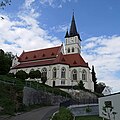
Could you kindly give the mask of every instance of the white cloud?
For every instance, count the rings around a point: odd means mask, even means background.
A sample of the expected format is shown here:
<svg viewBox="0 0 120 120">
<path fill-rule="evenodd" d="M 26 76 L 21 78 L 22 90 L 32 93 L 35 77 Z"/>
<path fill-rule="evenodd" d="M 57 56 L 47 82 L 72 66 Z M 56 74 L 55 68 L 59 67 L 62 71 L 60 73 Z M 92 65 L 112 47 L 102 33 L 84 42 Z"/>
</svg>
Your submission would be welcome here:
<svg viewBox="0 0 120 120">
<path fill-rule="evenodd" d="M 46 6 L 50 6 L 54 8 L 56 7 L 61 8 L 62 8 L 62 4 L 73 1 L 76 2 L 78 1 L 76 0 L 40 0 L 40 2 L 41 4 Z"/>
<path fill-rule="evenodd" d="M 68 25 L 64 24 L 65 25 L 60 25 L 52 27 L 50 30 L 50 31 L 59 32 L 66 32 L 68 27 Z"/>
<path fill-rule="evenodd" d="M 33 2 L 35 2 L 35 0 L 25 0 L 25 7 L 28 8 L 30 7 Z"/>
<path fill-rule="evenodd" d="M 17 18 L 13 20 L 13 19 L 6 15 L 0 15 L 5 18 L 4 20 L 0 20 L 0 49 L 2 49 L 9 52 L 13 52 L 15 54 L 20 54 L 24 49 L 25 51 L 37 49 L 50 47 L 61 44 L 61 41 L 57 38 L 50 35 L 49 34 L 47 30 L 42 29 L 39 25 L 37 18 L 41 16 L 39 12 L 38 14 L 32 5 L 33 4 L 35 0 L 26 0 L 24 5 L 18 13 L 18 16 L 15 17 Z M 112 36 L 108 37 L 104 36 L 99 36 L 101 37 L 93 37 L 83 41 L 82 56 L 90 63 L 90 67 L 91 65 L 95 65 L 95 67 L 97 74 L 98 80 L 104 82 L 108 85 L 112 87 L 113 87 L 113 91 L 117 91 L 120 90 L 119 88 L 120 84 L 120 75 L 118 75 L 120 71 L 120 43 L 120 36 Z M 68 25 L 61 25 L 52 28 L 53 31 L 60 32 L 66 31 Z M 51 5 L 54 4 L 53 0 L 48 1 L 49 0 L 44 0 L 46 1 L 40 1 L 44 4 L 47 2 Z M 69 0 L 65 0 L 64 2 L 71 1 Z"/>
<path fill-rule="evenodd" d="M 46 5 L 46 4 L 50 6 L 54 6 L 54 0 L 40 0 L 40 3 Z"/>
<path fill-rule="evenodd" d="M 18 15 L 13 19 L 8 16 L 2 15 L 0 15 L 4 17 L 4 20 L 1 20 L 0 23 L 0 48 L 4 50 L 4 51 L 13 52 L 13 54 L 17 54 L 15 53 L 22 54 L 20 53 L 24 50 L 26 51 L 30 50 L 44 48 L 59 45 L 62 43 L 59 39 L 50 35 L 49 35 L 48 31 L 43 29 L 39 26 L 39 22 L 37 21 L 37 17 L 41 15 L 37 13 L 32 5 L 34 2 L 34 0 L 26 0 L 24 5 L 23 5 L 21 9 L 18 13 Z"/>
<path fill-rule="evenodd" d="M 84 58 L 90 63 L 90 67 L 91 65 L 95 65 L 96 70 L 98 79 L 100 81 L 102 81 L 111 86 L 114 86 L 113 90 L 115 91 L 118 90 L 120 83 L 120 75 L 116 75 L 119 73 L 120 69 L 120 40 L 120 36 L 108 36 L 110 37 L 103 36 L 99 36 L 101 37 L 96 37 L 90 38 L 84 41 L 82 50 Z M 117 89 L 116 87 L 117 85 Z"/>
</svg>

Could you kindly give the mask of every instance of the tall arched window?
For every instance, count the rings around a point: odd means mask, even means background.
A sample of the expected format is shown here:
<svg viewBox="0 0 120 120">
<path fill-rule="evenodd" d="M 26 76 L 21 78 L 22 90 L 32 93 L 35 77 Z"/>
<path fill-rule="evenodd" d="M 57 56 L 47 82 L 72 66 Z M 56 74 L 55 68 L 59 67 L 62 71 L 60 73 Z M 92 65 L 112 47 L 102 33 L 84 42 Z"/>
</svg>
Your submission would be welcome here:
<svg viewBox="0 0 120 120">
<path fill-rule="evenodd" d="M 53 78 L 56 78 L 57 74 L 57 71 L 55 67 L 53 69 Z"/>
<path fill-rule="evenodd" d="M 61 70 L 61 78 L 65 78 L 66 76 L 66 69 L 63 67 Z"/>
<path fill-rule="evenodd" d="M 87 73 L 84 69 L 82 72 L 82 80 L 87 80 Z"/>
<path fill-rule="evenodd" d="M 72 72 L 72 78 L 73 80 L 77 80 L 77 70 L 75 68 Z"/>
<path fill-rule="evenodd" d="M 68 53 L 70 53 L 70 48 L 68 48 Z"/>
<path fill-rule="evenodd" d="M 72 48 L 72 52 L 74 52 L 74 48 Z"/>
<path fill-rule="evenodd" d="M 46 77 L 47 75 L 47 69 L 45 68 L 44 67 L 41 71 L 41 77 Z"/>
</svg>

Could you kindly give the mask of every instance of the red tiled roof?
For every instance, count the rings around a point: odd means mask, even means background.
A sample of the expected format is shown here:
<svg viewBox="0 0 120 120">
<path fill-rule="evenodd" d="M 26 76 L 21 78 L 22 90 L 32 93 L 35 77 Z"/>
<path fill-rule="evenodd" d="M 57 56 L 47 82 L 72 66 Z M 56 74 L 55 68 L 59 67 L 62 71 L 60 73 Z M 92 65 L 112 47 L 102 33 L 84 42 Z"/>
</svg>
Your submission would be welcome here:
<svg viewBox="0 0 120 120">
<path fill-rule="evenodd" d="M 79 66 L 88 67 L 88 63 L 86 63 L 79 53 L 72 54 L 68 54 L 64 55 L 61 53 L 60 53 L 53 63 L 57 63 L 55 64 L 59 63 L 63 64 L 67 64 L 71 67 L 75 67 Z"/>
<path fill-rule="evenodd" d="M 24 68 L 33 67 L 47 65 L 51 65 L 52 64 L 54 60 L 52 58 L 51 60 L 47 60 L 41 61 L 32 62 L 30 61 L 21 63 L 13 68 L 12 69 Z"/>
<path fill-rule="evenodd" d="M 46 59 L 55 58 L 58 53 L 60 52 L 62 45 L 61 46 L 55 47 L 44 49 L 32 51 L 27 52 L 23 52 L 20 56 L 19 58 L 19 62 L 33 61 L 37 60 Z"/>
<path fill-rule="evenodd" d="M 86 63 L 79 53 L 71 54 L 69 54 L 63 55 L 61 51 L 62 45 L 61 46 L 49 48 L 47 49 L 36 50 L 34 51 L 24 52 L 20 55 L 19 60 L 20 64 L 12 68 L 13 69 L 24 68 L 31 67 L 42 66 L 46 65 L 59 64 L 65 64 L 70 66 L 71 67 L 80 67 L 78 66 L 84 67 L 88 67 L 88 63 Z"/>
<path fill-rule="evenodd" d="M 46 59 L 42 60 L 34 61 L 21 62 L 20 64 L 13 68 L 12 69 L 24 68 L 31 67 L 42 66 L 56 64 L 65 64 L 70 66 L 71 67 L 81 67 L 79 66 L 84 67 L 89 67 L 88 64 L 89 63 L 86 63 L 79 53 L 75 54 L 72 54 L 64 55 L 61 53 L 60 52 L 58 56 L 55 57 L 57 58 L 50 59 Z"/>
</svg>

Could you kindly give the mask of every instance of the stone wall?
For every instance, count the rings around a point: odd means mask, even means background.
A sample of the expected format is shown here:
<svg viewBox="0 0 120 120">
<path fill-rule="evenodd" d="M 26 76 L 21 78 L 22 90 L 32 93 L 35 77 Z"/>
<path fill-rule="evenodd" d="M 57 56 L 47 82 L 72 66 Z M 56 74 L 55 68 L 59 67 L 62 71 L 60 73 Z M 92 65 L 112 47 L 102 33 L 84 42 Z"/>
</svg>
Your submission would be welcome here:
<svg viewBox="0 0 120 120">
<path fill-rule="evenodd" d="M 64 89 L 60 89 L 70 94 L 73 98 L 81 100 L 79 99 L 98 99 L 98 98 L 94 93 L 87 91 L 82 90 L 78 90 Z"/>
<path fill-rule="evenodd" d="M 68 107 L 74 116 L 80 116 L 93 115 L 98 115 L 99 113 L 99 111 L 98 104 L 87 104 L 83 105 L 73 105 Z"/>
<path fill-rule="evenodd" d="M 28 87 L 24 87 L 23 92 L 23 104 L 27 105 L 25 106 L 36 104 L 43 104 L 50 105 L 48 104 L 53 105 L 59 105 L 61 101 L 62 102 L 68 100 L 68 98 L 63 97 L 59 95 L 57 96 L 51 93 L 40 91 L 42 90 L 38 90 Z"/>
</svg>

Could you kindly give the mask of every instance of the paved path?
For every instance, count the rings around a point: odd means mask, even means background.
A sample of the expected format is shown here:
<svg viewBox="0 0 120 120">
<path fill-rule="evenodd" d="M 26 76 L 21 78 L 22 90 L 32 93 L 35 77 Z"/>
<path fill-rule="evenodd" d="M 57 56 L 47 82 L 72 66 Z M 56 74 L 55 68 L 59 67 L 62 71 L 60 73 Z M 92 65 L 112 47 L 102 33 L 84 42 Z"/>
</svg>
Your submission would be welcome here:
<svg viewBox="0 0 120 120">
<path fill-rule="evenodd" d="M 18 115 L 14 117 L 6 119 L 7 120 L 49 120 L 51 115 L 59 109 L 59 107 L 57 106 L 51 106 L 49 107 L 45 107 L 34 110 L 30 112 L 25 113 L 20 115 Z"/>
</svg>

